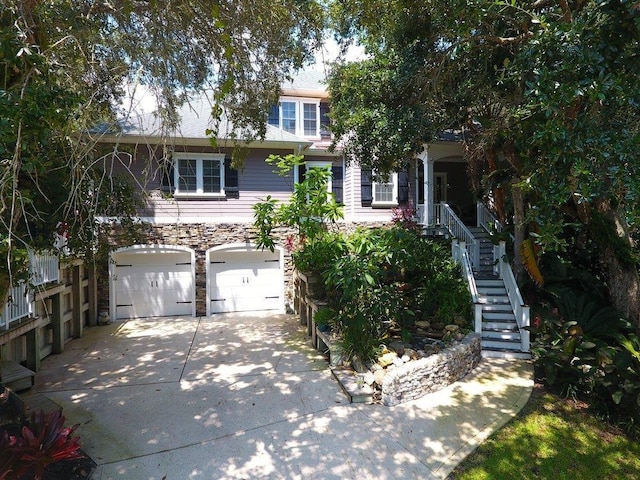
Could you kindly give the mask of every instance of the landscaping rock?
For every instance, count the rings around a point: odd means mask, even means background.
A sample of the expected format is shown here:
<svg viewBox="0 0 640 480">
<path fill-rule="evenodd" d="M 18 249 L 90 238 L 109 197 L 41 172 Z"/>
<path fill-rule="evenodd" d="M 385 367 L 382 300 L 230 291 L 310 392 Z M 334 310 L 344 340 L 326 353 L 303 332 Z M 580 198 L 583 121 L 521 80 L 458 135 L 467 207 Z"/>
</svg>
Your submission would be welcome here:
<svg viewBox="0 0 640 480">
<path fill-rule="evenodd" d="M 376 384 L 381 386 L 383 382 L 383 380 L 387 372 L 383 369 L 379 369 L 381 370 L 378 370 L 373 373 L 374 379 L 374 381 Z"/>
<path fill-rule="evenodd" d="M 367 367 L 370 371 L 375 372 L 384 368 L 377 363 L 369 362 L 367 363 Z"/>
<path fill-rule="evenodd" d="M 418 328 L 426 330 L 430 328 L 431 327 L 431 323 L 429 321 L 423 320 L 419 320 L 421 321 L 416 321 L 415 324 Z"/>
<path fill-rule="evenodd" d="M 454 324 L 450 324 L 445 326 L 445 331 L 454 333 L 458 331 L 459 331 L 460 327 L 459 326 Z"/>
<path fill-rule="evenodd" d="M 409 348 L 407 349 L 405 349 L 405 355 L 409 357 L 411 360 L 415 360 L 419 358 L 418 354 L 417 354 L 416 350 Z"/>
<path fill-rule="evenodd" d="M 398 367 L 404 365 L 405 362 L 404 362 L 402 358 L 398 357 L 395 357 L 393 361 L 393 365 L 397 366 Z"/>
<path fill-rule="evenodd" d="M 407 362 L 411 361 L 411 357 L 407 354 L 405 353 L 401 358 L 401 359 L 403 363 L 407 363 Z"/>
<path fill-rule="evenodd" d="M 368 371 L 368 369 L 360 358 L 356 356 L 352 359 L 352 366 L 355 371 L 359 373 L 364 373 Z"/>
<path fill-rule="evenodd" d="M 375 379 L 374 375 L 371 371 L 367 371 L 364 375 L 363 377 L 364 381 L 365 384 L 370 386 L 374 383 Z"/>
<path fill-rule="evenodd" d="M 387 352 L 378 358 L 377 363 L 382 367 L 386 367 L 392 364 L 397 357 L 397 353 L 393 352 Z"/>
<path fill-rule="evenodd" d="M 405 348 L 404 342 L 397 340 L 395 341 L 394 341 L 389 344 L 389 348 L 393 351 L 397 353 L 398 356 L 402 356 L 404 354 Z"/>
</svg>

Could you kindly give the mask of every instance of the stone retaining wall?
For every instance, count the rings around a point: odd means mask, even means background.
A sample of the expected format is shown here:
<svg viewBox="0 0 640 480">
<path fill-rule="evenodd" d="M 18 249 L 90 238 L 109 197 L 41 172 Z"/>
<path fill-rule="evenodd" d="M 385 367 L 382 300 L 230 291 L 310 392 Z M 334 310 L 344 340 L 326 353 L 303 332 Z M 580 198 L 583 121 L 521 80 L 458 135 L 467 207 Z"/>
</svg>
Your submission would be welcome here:
<svg viewBox="0 0 640 480">
<path fill-rule="evenodd" d="M 391 370 L 386 374 L 382 383 L 382 401 L 384 405 L 391 406 L 419 398 L 426 394 L 440 390 L 465 376 L 478 365 L 481 358 L 481 335 L 477 333 L 470 333 L 459 344 L 449 347 L 441 352 L 419 360 L 409 362 Z"/>
</svg>

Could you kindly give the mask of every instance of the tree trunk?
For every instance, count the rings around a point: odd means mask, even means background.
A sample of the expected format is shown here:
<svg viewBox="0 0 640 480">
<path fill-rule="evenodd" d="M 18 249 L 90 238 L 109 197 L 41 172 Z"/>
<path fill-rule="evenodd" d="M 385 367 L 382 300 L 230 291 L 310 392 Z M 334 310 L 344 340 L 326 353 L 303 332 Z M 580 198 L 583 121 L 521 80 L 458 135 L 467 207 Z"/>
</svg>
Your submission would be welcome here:
<svg viewBox="0 0 640 480">
<path fill-rule="evenodd" d="M 616 309 L 632 322 L 637 332 L 640 333 L 640 279 L 637 266 L 630 256 L 632 244 L 624 215 L 612 208 L 608 202 L 603 202 L 598 207 L 598 212 L 603 216 L 603 220 L 609 224 L 604 226 L 610 228 L 612 235 L 592 229 L 592 239 L 597 246 L 597 253 L 612 303 Z"/>
<path fill-rule="evenodd" d="M 520 248 L 524 240 L 525 227 L 524 224 L 524 206 L 523 193 L 520 184 L 521 180 L 517 178 L 512 180 L 511 185 L 511 190 L 514 212 L 514 216 L 513 220 L 514 224 L 514 251 L 513 268 L 515 279 L 519 284 L 523 278 L 524 268 L 520 252 Z"/>
</svg>

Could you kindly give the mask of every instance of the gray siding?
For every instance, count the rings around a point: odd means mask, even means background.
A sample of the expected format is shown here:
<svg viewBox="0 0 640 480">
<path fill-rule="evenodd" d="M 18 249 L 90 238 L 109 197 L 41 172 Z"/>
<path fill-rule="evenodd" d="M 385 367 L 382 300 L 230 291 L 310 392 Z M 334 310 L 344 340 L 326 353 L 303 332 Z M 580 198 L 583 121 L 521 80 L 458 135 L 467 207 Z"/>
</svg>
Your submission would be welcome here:
<svg viewBox="0 0 640 480">
<path fill-rule="evenodd" d="M 253 219 L 253 206 L 269 195 L 280 201 L 287 201 L 293 191 L 294 179 L 292 174 L 287 177 L 281 177 L 274 173 L 274 168 L 264 161 L 272 153 L 288 154 L 292 151 L 278 151 L 263 149 L 252 149 L 244 162 L 244 166 L 238 173 L 238 183 L 239 193 L 238 198 L 173 198 L 165 186 L 163 191 L 163 175 L 162 150 L 139 145 L 128 154 L 120 154 L 120 161 L 114 162 L 110 174 L 128 174 L 140 189 L 146 190 L 149 194 L 147 207 L 139 212 L 140 217 L 153 223 L 251 223 Z M 230 158 L 230 152 L 216 151 L 206 148 L 194 148 L 188 149 L 176 148 L 176 151 L 187 151 L 201 153 L 226 153 Z M 304 158 L 308 161 L 320 160 L 327 161 L 330 157 L 317 157 L 310 155 Z M 341 158 L 335 158 L 334 165 L 341 165 Z"/>
</svg>

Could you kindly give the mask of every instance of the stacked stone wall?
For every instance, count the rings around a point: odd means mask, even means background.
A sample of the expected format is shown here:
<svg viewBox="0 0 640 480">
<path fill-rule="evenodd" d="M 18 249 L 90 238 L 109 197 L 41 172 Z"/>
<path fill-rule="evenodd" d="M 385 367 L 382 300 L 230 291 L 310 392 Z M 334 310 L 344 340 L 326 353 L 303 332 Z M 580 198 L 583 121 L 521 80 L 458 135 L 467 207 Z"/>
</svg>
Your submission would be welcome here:
<svg viewBox="0 0 640 480">
<path fill-rule="evenodd" d="M 422 397 L 426 394 L 440 390 L 465 376 L 477 366 L 481 358 L 481 335 L 476 333 L 470 333 L 458 344 L 447 348 L 440 353 L 429 356 L 416 361 L 409 362 L 388 372 L 384 377 L 382 384 L 382 403 L 388 406 L 392 406 Z"/>
</svg>

